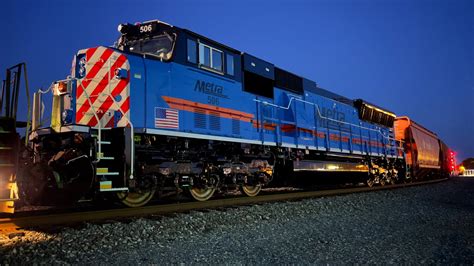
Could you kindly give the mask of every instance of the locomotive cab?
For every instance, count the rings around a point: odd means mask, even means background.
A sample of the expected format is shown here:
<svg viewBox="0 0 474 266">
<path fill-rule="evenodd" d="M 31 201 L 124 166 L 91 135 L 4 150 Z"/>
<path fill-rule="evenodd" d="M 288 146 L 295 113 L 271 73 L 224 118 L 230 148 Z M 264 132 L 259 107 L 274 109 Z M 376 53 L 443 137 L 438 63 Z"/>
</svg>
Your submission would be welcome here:
<svg viewBox="0 0 474 266">
<path fill-rule="evenodd" d="M 125 52 L 147 56 L 164 61 L 170 61 L 173 55 L 177 36 L 176 32 L 171 25 L 156 20 L 154 21 L 146 22 L 139 24 L 132 25 L 130 24 L 120 24 L 118 27 L 118 31 L 122 34 L 117 43 L 117 48 Z"/>
</svg>

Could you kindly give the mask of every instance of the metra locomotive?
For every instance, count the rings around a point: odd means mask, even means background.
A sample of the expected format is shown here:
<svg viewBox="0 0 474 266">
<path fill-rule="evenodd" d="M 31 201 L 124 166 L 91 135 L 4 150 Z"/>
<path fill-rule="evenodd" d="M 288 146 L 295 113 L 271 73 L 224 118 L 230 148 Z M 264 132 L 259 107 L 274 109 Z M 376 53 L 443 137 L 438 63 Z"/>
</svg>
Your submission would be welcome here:
<svg viewBox="0 0 474 266">
<path fill-rule="evenodd" d="M 32 132 L 29 136 L 28 149 L 24 152 L 18 182 L 21 197 L 32 203 L 51 201 L 64 203 L 94 196 L 100 192 L 118 197 L 120 201 L 129 206 L 142 206 L 155 196 L 171 190 L 187 192 L 197 200 L 208 200 L 217 190 L 238 189 L 248 196 L 256 196 L 263 186 L 274 180 L 284 180 L 294 172 L 352 172 L 365 173 L 367 185 L 391 183 L 413 177 L 411 165 L 407 168 L 403 146 L 405 136 L 395 139 L 393 126 L 396 117 L 392 112 L 362 100 L 351 100 L 318 87 L 315 82 L 291 73 L 257 57 L 239 51 L 188 30 L 157 21 L 119 25 L 120 38 L 114 47 L 102 46 L 80 50 L 74 57 L 71 76 L 64 80 L 58 81 L 50 88 L 53 94 L 51 124 L 45 127 L 41 124 L 41 91 L 34 95 Z M 440 171 L 433 164 L 430 173 Z"/>
</svg>

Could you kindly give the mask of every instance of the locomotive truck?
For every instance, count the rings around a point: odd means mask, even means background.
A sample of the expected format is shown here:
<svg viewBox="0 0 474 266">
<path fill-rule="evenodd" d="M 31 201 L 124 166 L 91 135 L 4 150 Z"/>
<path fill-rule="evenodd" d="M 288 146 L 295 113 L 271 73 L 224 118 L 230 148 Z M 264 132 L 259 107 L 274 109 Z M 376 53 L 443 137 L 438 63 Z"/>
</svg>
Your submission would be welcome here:
<svg viewBox="0 0 474 266">
<path fill-rule="evenodd" d="M 24 144 L 20 145 L 16 118 L 7 113 L 1 123 L 14 140 L 3 142 L 16 143 L 15 153 L 8 153 L 8 158 L 19 158 L 9 164 L 11 169 L 8 175 L 1 175 L 4 211 L 13 211 L 13 202 L 19 198 L 30 204 L 65 204 L 100 195 L 112 197 L 130 207 L 142 206 L 155 197 L 170 191 L 185 192 L 198 201 L 208 200 L 217 191 L 239 189 L 246 195 L 255 197 L 265 185 L 272 181 L 285 180 L 295 172 L 325 173 L 330 172 L 361 173 L 369 186 L 409 180 L 420 172 L 416 165 L 423 162 L 422 156 L 413 156 L 415 138 L 406 139 L 404 130 L 394 130 L 394 121 L 400 121 L 393 112 L 361 99 L 352 100 L 321 88 L 313 81 L 294 74 L 257 57 L 235 49 L 191 31 L 156 20 L 141 23 L 119 25 L 120 38 L 113 47 L 100 46 L 80 50 L 74 56 L 71 73 L 67 78 L 54 82 L 48 90 L 34 93 L 31 123 L 27 123 L 27 136 Z M 433 135 L 426 144 L 431 155 L 438 152 L 438 161 L 430 161 L 431 173 L 444 174 L 447 148 Z M 52 93 L 51 124 L 43 124 L 42 104 L 45 93 Z M 8 80 L 4 84 L 3 90 L 9 90 L 11 83 L 16 91 L 20 84 Z M 411 136 L 428 132 L 411 130 Z"/>
</svg>

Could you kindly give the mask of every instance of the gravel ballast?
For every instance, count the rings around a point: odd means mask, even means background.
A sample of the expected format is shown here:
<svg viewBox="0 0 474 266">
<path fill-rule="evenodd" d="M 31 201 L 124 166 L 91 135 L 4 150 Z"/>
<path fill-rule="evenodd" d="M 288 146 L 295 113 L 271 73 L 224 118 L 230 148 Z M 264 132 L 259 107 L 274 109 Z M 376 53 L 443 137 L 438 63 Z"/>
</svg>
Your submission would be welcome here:
<svg viewBox="0 0 474 266">
<path fill-rule="evenodd" d="M 108 263 L 144 263 L 249 264 L 327 263 L 331 264 L 350 263 L 427 263 L 472 264 L 474 260 L 474 179 L 454 178 L 448 181 L 436 184 L 393 190 L 324 198 L 311 199 L 293 202 L 272 203 L 219 210 L 201 211 L 147 219 L 138 219 L 127 222 L 114 222 L 102 224 L 88 224 L 80 228 L 66 228 L 56 232 L 27 232 L 22 236 L 11 238 L 0 238 L 0 262 L 13 264 L 34 262 L 43 263 L 101 264 Z"/>
</svg>

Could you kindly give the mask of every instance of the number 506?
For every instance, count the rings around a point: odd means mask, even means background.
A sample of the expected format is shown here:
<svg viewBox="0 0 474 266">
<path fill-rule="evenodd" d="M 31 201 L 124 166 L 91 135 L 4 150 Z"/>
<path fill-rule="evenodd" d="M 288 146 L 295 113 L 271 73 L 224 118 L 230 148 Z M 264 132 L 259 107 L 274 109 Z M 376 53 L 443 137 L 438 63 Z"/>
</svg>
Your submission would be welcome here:
<svg viewBox="0 0 474 266">
<path fill-rule="evenodd" d="M 151 32 L 152 30 L 152 25 L 142 25 L 144 26 L 140 26 L 140 33 Z"/>
</svg>

